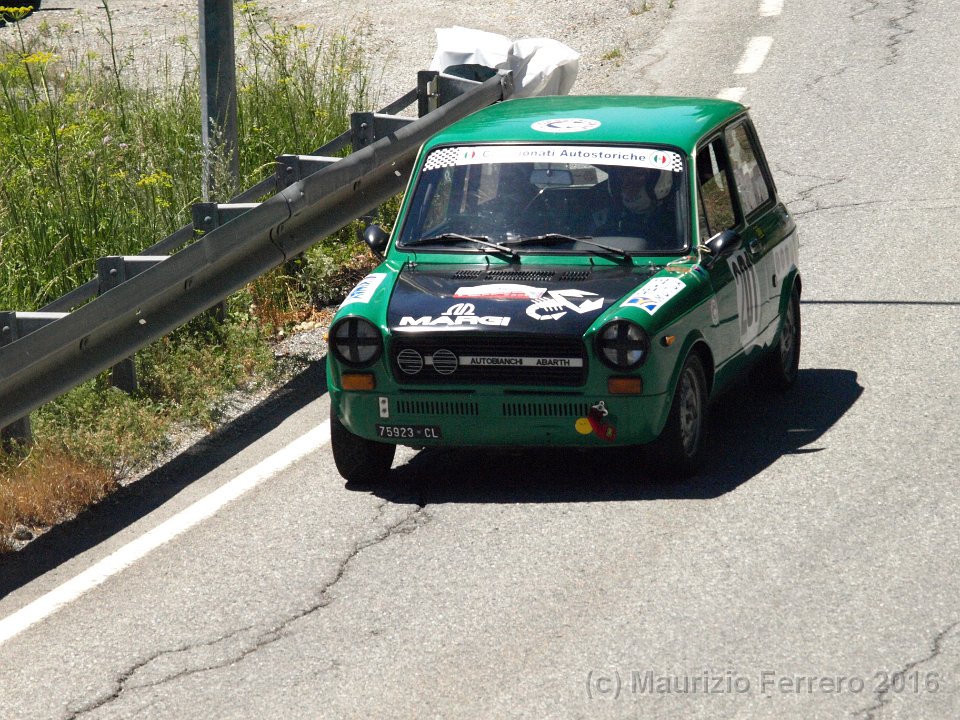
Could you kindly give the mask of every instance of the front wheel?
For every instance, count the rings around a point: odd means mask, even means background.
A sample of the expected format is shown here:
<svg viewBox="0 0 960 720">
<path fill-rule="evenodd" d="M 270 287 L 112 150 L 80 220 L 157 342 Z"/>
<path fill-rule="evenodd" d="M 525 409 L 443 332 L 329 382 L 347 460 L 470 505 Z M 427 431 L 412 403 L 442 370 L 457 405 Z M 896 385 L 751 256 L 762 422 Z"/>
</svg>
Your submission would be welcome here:
<svg viewBox="0 0 960 720">
<path fill-rule="evenodd" d="M 702 362 L 696 354 L 691 354 L 685 362 L 681 371 L 665 427 L 658 438 L 648 446 L 648 452 L 655 465 L 654 474 L 670 478 L 682 478 L 691 476 L 697 471 L 702 463 L 705 450 L 707 399 L 706 381 Z"/>
<path fill-rule="evenodd" d="M 330 421 L 331 427 L 331 443 L 334 460 L 338 471 L 349 483 L 366 484 L 382 481 L 390 470 L 397 446 L 365 439 L 350 432 L 342 423 L 331 407 Z"/>
</svg>

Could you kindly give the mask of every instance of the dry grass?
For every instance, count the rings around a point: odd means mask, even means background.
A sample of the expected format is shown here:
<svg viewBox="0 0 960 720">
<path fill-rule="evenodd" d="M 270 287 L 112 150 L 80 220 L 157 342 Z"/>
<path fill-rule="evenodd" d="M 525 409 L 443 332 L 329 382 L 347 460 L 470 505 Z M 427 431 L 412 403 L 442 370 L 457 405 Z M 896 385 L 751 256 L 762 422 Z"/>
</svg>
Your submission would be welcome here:
<svg viewBox="0 0 960 720">
<path fill-rule="evenodd" d="M 16 548 L 19 542 L 75 515 L 84 508 L 99 501 L 115 489 L 117 484 L 112 474 L 104 469 L 63 453 L 47 451 L 40 453 L 31 453 L 17 463 L 11 455 L 4 456 L 4 463 L 0 467 L 0 552 Z"/>
</svg>

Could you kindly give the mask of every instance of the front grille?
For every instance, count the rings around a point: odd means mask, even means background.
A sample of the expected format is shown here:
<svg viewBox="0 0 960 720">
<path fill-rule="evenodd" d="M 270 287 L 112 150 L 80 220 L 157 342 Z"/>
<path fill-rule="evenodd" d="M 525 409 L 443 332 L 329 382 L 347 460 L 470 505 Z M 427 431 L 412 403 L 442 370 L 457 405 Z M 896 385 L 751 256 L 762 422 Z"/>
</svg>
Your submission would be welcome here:
<svg viewBox="0 0 960 720">
<path fill-rule="evenodd" d="M 441 415 L 461 417 L 466 416 L 479 416 L 479 406 L 474 402 L 419 400 L 411 400 L 397 399 L 395 403 L 395 413 L 400 414 L 427 415 Z"/>
<path fill-rule="evenodd" d="M 584 384 L 587 372 L 587 355 L 581 338 L 540 335 L 494 335 L 471 332 L 453 332 L 395 337 L 391 347 L 392 368 L 395 379 L 401 384 L 434 385 L 454 384 L 580 386 Z"/>
<path fill-rule="evenodd" d="M 583 417 L 588 415 L 590 406 L 586 403 L 552 402 L 547 403 L 537 402 L 513 403 L 504 403 L 502 413 L 504 417 Z"/>
</svg>

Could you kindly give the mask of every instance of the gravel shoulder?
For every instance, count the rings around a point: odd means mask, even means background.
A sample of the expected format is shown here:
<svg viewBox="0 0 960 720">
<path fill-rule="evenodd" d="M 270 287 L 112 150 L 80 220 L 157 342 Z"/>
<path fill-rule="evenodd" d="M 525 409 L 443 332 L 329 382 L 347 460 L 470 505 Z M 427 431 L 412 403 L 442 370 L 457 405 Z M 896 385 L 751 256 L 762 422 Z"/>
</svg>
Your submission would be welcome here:
<svg viewBox="0 0 960 720">
<path fill-rule="evenodd" d="M 562 42 L 581 54 L 579 74 L 571 94 L 610 94 L 630 92 L 635 86 L 632 79 L 637 71 L 637 59 L 653 46 L 670 16 L 676 0 L 556 0 L 536 2 L 524 0 L 476 0 L 466 3 L 461 0 L 295 0 L 285 3 L 265 0 L 256 4 L 281 26 L 310 25 L 323 35 L 342 33 L 363 39 L 381 105 L 393 100 L 416 84 L 416 71 L 428 68 L 436 47 L 436 28 L 459 26 L 501 34 L 511 39 L 546 37 Z M 158 58 L 168 55 L 175 61 L 181 54 L 179 42 L 196 49 L 198 0 L 168 0 L 155 3 L 137 0 L 113 0 L 109 5 L 117 48 L 134 53 L 139 68 L 148 74 Z M 45 0 L 41 10 L 20 24 L 20 29 L 28 36 L 47 24 L 63 49 L 102 50 L 109 28 L 102 0 Z M 14 40 L 14 28 L 0 28 L 0 42 Z"/>
</svg>

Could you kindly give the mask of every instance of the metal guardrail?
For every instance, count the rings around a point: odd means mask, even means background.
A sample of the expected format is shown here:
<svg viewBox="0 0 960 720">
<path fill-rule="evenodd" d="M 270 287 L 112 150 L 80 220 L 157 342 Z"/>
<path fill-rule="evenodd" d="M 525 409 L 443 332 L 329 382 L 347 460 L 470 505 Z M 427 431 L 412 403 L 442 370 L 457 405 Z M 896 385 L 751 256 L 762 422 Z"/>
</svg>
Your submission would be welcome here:
<svg viewBox="0 0 960 720">
<path fill-rule="evenodd" d="M 512 75 L 502 72 L 482 82 L 421 70 L 416 88 L 378 113 L 354 113 L 350 130 L 308 156 L 284 155 L 278 159 L 276 174 L 223 204 L 205 203 L 193 207 L 194 221 L 135 256 L 100 258 L 97 277 L 35 312 L 0 312 L 0 426 L 8 436 L 29 436 L 29 412 L 101 372 L 131 357 L 135 352 L 223 300 L 265 272 L 275 268 L 402 191 L 420 146 L 441 128 L 512 94 Z M 394 113 L 418 101 L 418 118 L 395 117 Z M 354 152 L 340 159 L 331 155 L 351 144 Z M 196 240 L 196 230 L 207 231 Z M 256 201 L 273 192 L 264 202 Z"/>
</svg>

